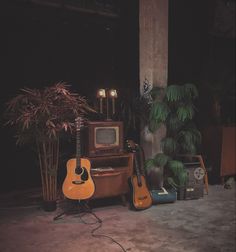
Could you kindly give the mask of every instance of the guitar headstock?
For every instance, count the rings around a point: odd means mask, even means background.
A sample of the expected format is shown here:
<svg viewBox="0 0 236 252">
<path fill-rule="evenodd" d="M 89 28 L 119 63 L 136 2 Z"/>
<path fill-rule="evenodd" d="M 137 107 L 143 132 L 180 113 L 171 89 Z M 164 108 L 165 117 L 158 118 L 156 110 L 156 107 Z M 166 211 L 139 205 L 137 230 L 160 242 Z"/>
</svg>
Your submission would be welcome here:
<svg viewBox="0 0 236 252">
<path fill-rule="evenodd" d="M 137 144 L 132 140 L 126 140 L 126 146 L 128 151 L 130 152 L 134 152 L 138 151 L 139 147 L 138 148 L 138 144 Z"/>
<path fill-rule="evenodd" d="M 80 127 L 83 127 L 84 124 L 83 119 L 82 117 L 77 117 L 75 120 L 75 127 L 76 131 L 78 131 L 82 128 Z"/>
</svg>

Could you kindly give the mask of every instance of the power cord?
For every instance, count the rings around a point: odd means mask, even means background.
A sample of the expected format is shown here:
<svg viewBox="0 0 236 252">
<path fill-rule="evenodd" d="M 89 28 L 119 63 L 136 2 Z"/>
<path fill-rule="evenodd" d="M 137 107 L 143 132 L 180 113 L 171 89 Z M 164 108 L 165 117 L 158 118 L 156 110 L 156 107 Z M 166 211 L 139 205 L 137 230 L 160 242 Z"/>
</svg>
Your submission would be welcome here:
<svg viewBox="0 0 236 252">
<path fill-rule="evenodd" d="M 80 219 L 84 224 L 91 225 L 98 223 L 99 223 L 97 227 L 96 227 L 91 231 L 91 235 L 96 238 L 104 237 L 109 239 L 116 244 L 121 248 L 123 252 L 127 252 L 123 246 L 113 238 L 107 235 L 101 234 L 95 234 L 96 231 L 101 228 L 103 223 L 102 221 L 94 212 L 90 211 L 89 213 L 93 215 L 97 220 L 96 222 L 90 223 L 87 222 L 82 219 L 82 216 L 79 216 Z"/>
<path fill-rule="evenodd" d="M 123 252 L 127 252 L 123 246 L 113 238 L 107 235 L 101 234 L 95 234 L 96 231 L 101 228 L 103 223 L 101 219 L 90 209 L 89 210 L 89 211 L 80 214 L 79 217 L 81 221 L 82 222 L 87 225 L 93 225 L 97 223 L 99 223 L 100 224 L 91 231 L 91 235 L 96 238 L 103 237 L 110 239 L 111 241 L 115 243 L 121 248 Z M 11 210 L 23 208 L 22 209 L 30 208 L 39 207 L 39 205 L 32 205 L 30 206 L 25 206 L 5 207 L 0 207 L 0 210 Z M 84 221 L 82 217 L 87 214 L 88 213 L 94 216 L 97 220 L 98 221 L 92 222 L 88 222 Z M 55 220 L 60 219 L 58 218 L 62 216 L 60 215 L 61 216 L 56 216 L 58 217 L 53 219 Z"/>
<path fill-rule="evenodd" d="M 102 221 L 92 210 L 85 201 L 79 201 L 79 205 L 83 211 L 82 212 L 78 212 L 78 217 L 80 218 L 81 222 L 87 225 L 93 225 L 97 223 L 98 223 L 98 226 L 93 229 L 92 228 L 91 235 L 96 238 L 103 237 L 110 239 L 111 241 L 115 243 L 121 248 L 123 252 L 127 252 L 123 246 L 121 244 L 111 237 L 107 235 L 101 234 L 95 234 L 96 231 L 102 227 Z M 88 213 L 92 215 L 96 218 L 96 221 L 94 222 L 88 222 L 83 219 L 83 215 L 84 216 Z M 74 208 L 73 206 L 70 210 L 70 211 L 65 211 L 56 216 L 53 220 L 55 221 L 61 219 L 61 217 L 67 213 L 68 213 Z"/>
</svg>

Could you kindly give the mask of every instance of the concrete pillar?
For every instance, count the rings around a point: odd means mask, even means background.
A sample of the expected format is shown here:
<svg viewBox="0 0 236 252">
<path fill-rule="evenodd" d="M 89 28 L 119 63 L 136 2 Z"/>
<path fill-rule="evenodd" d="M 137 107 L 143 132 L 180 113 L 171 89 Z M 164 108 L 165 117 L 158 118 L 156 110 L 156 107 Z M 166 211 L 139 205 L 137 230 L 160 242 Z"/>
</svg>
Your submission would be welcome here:
<svg viewBox="0 0 236 252">
<path fill-rule="evenodd" d="M 143 85 L 146 80 L 151 86 L 167 86 L 168 66 L 168 0 L 139 0 L 139 17 L 140 39 L 140 44 L 139 48 L 140 56 L 140 91 L 143 95 Z M 160 142 L 161 138 L 165 135 L 165 129 L 163 125 L 155 134 L 151 134 L 147 131 L 147 127 L 144 128 L 141 133 L 141 144 L 143 147 L 145 152 L 146 158 L 149 158 L 161 151 L 160 148 Z"/>
</svg>

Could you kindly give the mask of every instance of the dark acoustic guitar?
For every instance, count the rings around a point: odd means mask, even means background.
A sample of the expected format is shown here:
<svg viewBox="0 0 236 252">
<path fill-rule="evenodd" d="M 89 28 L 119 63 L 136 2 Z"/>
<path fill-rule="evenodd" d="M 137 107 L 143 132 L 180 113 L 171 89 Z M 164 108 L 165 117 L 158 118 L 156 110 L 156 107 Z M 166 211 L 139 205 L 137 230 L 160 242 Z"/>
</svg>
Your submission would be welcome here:
<svg viewBox="0 0 236 252">
<path fill-rule="evenodd" d="M 76 158 L 75 158 L 68 160 L 67 165 L 67 174 L 62 187 L 63 194 L 68 198 L 74 200 L 82 200 L 90 198 L 94 194 L 95 190 L 95 186 L 91 176 L 90 169 L 91 171 L 91 165 L 89 160 L 84 158 L 81 158 L 80 139 L 80 130 L 82 126 L 82 118 L 79 117 L 75 119 L 76 129 Z"/>
<path fill-rule="evenodd" d="M 140 163 L 138 160 L 137 156 L 140 155 L 140 149 L 138 145 L 136 144 L 131 140 L 127 140 L 127 147 L 129 151 L 134 153 L 134 166 L 136 173 L 131 176 L 131 181 L 130 179 L 132 190 L 132 203 L 135 209 L 137 210 L 141 210 L 149 208 L 152 204 L 152 199 L 148 188 L 146 183 L 145 176 L 141 174 L 139 165 Z"/>
</svg>

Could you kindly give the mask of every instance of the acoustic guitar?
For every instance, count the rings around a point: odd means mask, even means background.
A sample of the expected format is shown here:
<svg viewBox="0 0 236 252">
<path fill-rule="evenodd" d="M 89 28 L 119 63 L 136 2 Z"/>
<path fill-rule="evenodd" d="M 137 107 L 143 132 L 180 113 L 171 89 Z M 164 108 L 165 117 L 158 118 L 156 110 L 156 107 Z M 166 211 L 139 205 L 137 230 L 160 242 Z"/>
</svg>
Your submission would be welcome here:
<svg viewBox="0 0 236 252">
<path fill-rule="evenodd" d="M 80 130 L 82 126 L 83 122 L 82 123 L 82 118 L 79 117 L 75 119 L 76 131 L 76 158 L 71 159 L 67 161 L 67 174 L 63 183 L 62 189 L 63 193 L 67 198 L 75 200 L 82 200 L 90 198 L 94 194 L 95 190 L 95 186 L 91 176 L 90 169 L 91 171 L 91 165 L 89 160 L 84 158 L 81 158 L 80 137 Z"/>
<path fill-rule="evenodd" d="M 141 155 L 139 146 L 136 144 L 131 140 L 127 140 L 127 144 L 128 150 L 134 153 L 134 166 L 136 173 L 131 176 L 131 181 L 130 179 L 131 184 L 132 196 L 132 203 L 135 209 L 137 210 L 141 210 L 149 208 L 152 204 L 152 198 L 146 183 L 145 177 L 140 171 L 140 165 L 139 167 L 140 162 L 138 160 L 137 155 Z"/>
</svg>

